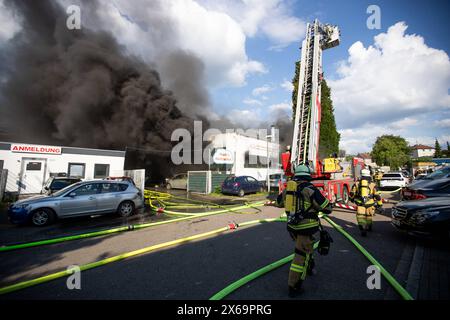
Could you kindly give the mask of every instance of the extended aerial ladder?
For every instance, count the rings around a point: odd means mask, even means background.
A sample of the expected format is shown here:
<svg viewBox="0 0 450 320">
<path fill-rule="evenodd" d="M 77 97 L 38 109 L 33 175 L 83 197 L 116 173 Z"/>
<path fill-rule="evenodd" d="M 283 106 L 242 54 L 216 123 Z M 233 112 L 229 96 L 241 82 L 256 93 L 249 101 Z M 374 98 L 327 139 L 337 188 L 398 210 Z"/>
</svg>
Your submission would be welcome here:
<svg viewBox="0 0 450 320">
<path fill-rule="evenodd" d="M 313 24 L 308 22 L 306 36 L 302 44 L 302 50 L 298 82 L 298 90 L 296 110 L 294 118 L 294 126 L 292 144 L 290 156 L 290 162 L 291 168 L 301 164 L 308 164 L 315 176 L 322 176 L 323 172 L 322 166 L 319 160 L 319 145 L 321 114 L 321 82 L 323 77 L 322 66 L 322 51 L 339 45 L 340 39 L 340 33 L 338 27 L 327 24 L 322 24 L 316 19 Z"/>
<path fill-rule="evenodd" d="M 331 202 L 340 202 L 347 203 L 349 199 L 349 190 L 358 173 L 364 166 L 363 159 L 354 158 L 351 165 L 353 172 L 353 178 L 331 179 L 331 174 L 343 171 L 336 158 L 327 158 L 320 160 L 319 155 L 319 146 L 321 115 L 321 83 L 323 78 L 322 65 L 322 51 L 338 46 L 340 42 L 340 32 L 337 26 L 322 24 L 316 19 L 313 23 L 307 23 L 306 36 L 302 43 L 302 49 L 298 79 L 297 103 L 294 118 L 294 126 L 292 143 L 290 152 L 282 153 L 282 164 L 286 176 L 291 177 L 296 166 L 304 164 L 309 166 L 311 170 L 312 182 Z M 280 189 L 280 200 L 283 194 L 284 185 Z"/>
</svg>

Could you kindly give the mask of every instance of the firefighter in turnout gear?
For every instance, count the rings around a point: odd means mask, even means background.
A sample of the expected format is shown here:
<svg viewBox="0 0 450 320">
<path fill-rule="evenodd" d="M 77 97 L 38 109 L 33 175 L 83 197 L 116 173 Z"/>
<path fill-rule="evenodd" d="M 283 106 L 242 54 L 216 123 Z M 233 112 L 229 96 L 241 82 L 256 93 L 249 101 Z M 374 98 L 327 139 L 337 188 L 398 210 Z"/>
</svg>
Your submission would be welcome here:
<svg viewBox="0 0 450 320">
<path fill-rule="evenodd" d="M 366 236 L 368 231 L 372 231 L 372 218 L 375 213 L 376 209 L 381 209 L 382 205 L 382 199 L 378 191 L 375 183 L 371 181 L 370 170 L 364 169 L 361 172 L 361 179 L 356 183 L 353 186 L 350 193 L 350 198 L 357 206 L 357 212 L 356 216 L 358 225 L 361 232 L 362 236 Z"/>
<path fill-rule="evenodd" d="M 319 211 L 325 214 L 331 214 L 331 206 L 329 202 L 314 185 L 310 183 L 311 179 L 309 166 L 300 165 L 295 168 L 293 179 L 287 182 L 285 201 L 285 211 L 287 215 L 287 230 L 295 242 L 295 254 L 290 268 L 288 280 L 289 296 L 292 297 L 301 292 L 301 286 L 307 274 L 313 274 L 314 263 L 313 256 L 314 234 L 321 230 L 321 240 L 319 243 L 319 253 L 324 254 L 328 253 L 329 243 L 332 241 L 327 232 L 322 230 L 318 215 Z"/>
</svg>

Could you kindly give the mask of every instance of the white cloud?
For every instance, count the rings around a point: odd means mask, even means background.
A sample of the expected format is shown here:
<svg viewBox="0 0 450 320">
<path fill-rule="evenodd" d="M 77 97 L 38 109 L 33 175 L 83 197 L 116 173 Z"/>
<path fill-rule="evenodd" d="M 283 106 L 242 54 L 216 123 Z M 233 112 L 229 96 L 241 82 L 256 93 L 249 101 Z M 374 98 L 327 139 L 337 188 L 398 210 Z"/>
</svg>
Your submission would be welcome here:
<svg viewBox="0 0 450 320">
<path fill-rule="evenodd" d="M 291 121 L 292 117 L 292 105 L 286 102 L 282 102 L 282 103 L 273 104 L 268 107 L 269 114 L 268 112 L 268 114 L 269 118 L 274 119 L 282 119 L 286 120 Z"/>
<path fill-rule="evenodd" d="M 274 89 L 268 85 L 264 85 L 260 87 L 258 87 L 252 90 L 252 94 L 255 96 L 258 96 L 264 93 L 266 93 Z"/>
<path fill-rule="evenodd" d="M 450 119 L 441 119 L 443 120 L 438 120 L 434 122 L 435 125 L 439 127 L 450 128 Z"/>
<path fill-rule="evenodd" d="M 294 90 L 294 87 L 291 81 L 285 80 L 280 84 L 280 88 L 281 87 L 286 90 L 286 91 L 291 92 Z"/>
<path fill-rule="evenodd" d="M 247 98 L 243 100 L 243 103 L 249 105 L 257 105 L 261 106 L 262 104 L 262 102 L 256 99 L 253 99 Z"/>
<path fill-rule="evenodd" d="M 213 8 L 208 8 L 193 0 L 137 0 L 132 2 L 125 0 L 116 0 L 112 1 L 102 0 L 96 13 L 99 17 L 99 20 L 92 17 L 89 12 L 85 12 L 87 26 L 97 29 L 102 29 L 106 28 L 116 36 L 119 42 L 125 46 L 128 51 L 141 57 L 148 62 L 157 62 L 159 58 L 172 51 L 179 50 L 187 51 L 200 58 L 205 67 L 206 83 L 209 87 L 226 86 L 241 86 L 246 84 L 246 79 L 249 75 L 268 72 L 266 68 L 261 62 L 250 59 L 247 55 L 245 47 L 246 35 L 241 24 L 227 13 Z M 59 0 L 64 3 L 70 0 Z"/>
<path fill-rule="evenodd" d="M 398 23 L 389 28 L 387 33 L 381 33 L 374 38 L 374 45 L 365 48 L 361 42 L 354 43 L 348 50 L 349 54 L 348 60 L 341 63 L 337 71 L 340 78 L 334 81 L 329 81 L 332 91 L 337 120 L 340 126 L 346 128 L 353 126 L 357 123 L 362 124 L 369 121 L 393 121 L 411 114 L 450 108 L 450 98 L 448 91 L 450 84 L 450 63 L 448 55 L 443 51 L 428 47 L 421 36 L 405 34 L 407 27 L 404 23 Z"/>
<path fill-rule="evenodd" d="M 407 24 L 400 22 L 390 27 L 386 33 L 381 33 L 374 37 L 374 44 L 366 47 L 359 41 L 354 43 L 348 50 L 349 56 L 347 60 L 340 62 L 337 71 L 338 79 L 328 81 L 332 91 L 332 97 L 335 108 L 336 121 L 341 135 L 341 147 L 349 152 L 369 151 L 377 136 L 385 134 L 399 134 L 421 142 L 422 132 L 414 128 L 434 130 L 429 124 L 433 123 L 431 116 L 441 113 L 446 112 L 450 109 L 450 96 L 447 91 L 450 86 L 450 61 L 446 52 L 427 46 L 422 36 L 411 34 L 406 34 Z M 435 123 L 443 126 L 446 122 Z M 420 122 L 415 116 L 420 114 Z M 436 135 L 443 136 L 437 132 Z"/>
<path fill-rule="evenodd" d="M 240 125 L 243 127 L 255 127 L 262 122 L 261 112 L 260 110 L 255 108 L 255 109 L 250 110 L 246 109 L 232 109 L 228 114 L 227 112 L 227 117 L 232 123 Z"/>
<path fill-rule="evenodd" d="M 292 110 L 292 106 L 288 103 L 284 102 L 286 103 L 280 103 L 269 106 L 269 110 L 272 111 L 287 111 L 291 112 Z"/>
<path fill-rule="evenodd" d="M 435 147 L 434 146 L 437 138 L 442 148 L 446 148 L 446 143 L 449 142 L 450 144 L 450 135 L 444 135 L 446 134 L 435 137 L 436 136 L 424 136 L 412 137 L 408 137 L 404 138 L 409 142 L 410 145 L 421 144 L 422 144 Z"/>
<path fill-rule="evenodd" d="M 292 1 L 274 0 L 214 0 L 205 0 L 200 2 L 210 8 L 215 8 L 223 12 L 227 12 L 231 16 L 239 23 L 247 36 L 254 37 L 260 34 L 265 36 L 275 45 L 271 48 L 283 48 L 291 43 L 298 42 L 304 37 L 306 29 L 306 23 L 301 19 L 293 15 L 294 6 Z"/>
<path fill-rule="evenodd" d="M 396 121 L 392 122 L 389 126 L 394 129 L 404 130 L 408 128 L 417 124 L 418 124 L 418 120 L 414 118 L 412 118 L 406 117 L 406 118 Z"/>
</svg>

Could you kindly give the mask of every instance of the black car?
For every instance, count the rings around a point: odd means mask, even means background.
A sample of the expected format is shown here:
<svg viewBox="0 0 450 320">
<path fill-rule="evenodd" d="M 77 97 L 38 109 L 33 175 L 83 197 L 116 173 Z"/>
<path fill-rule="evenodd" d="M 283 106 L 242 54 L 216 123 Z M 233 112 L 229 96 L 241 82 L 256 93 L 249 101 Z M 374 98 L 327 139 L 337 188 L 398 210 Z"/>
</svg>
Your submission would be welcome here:
<svg viewBox="0 0 450 320">
<path fill-rule="evenodd" d="M 250 193 L 263 192 L 265 189 L 263 183 L 250 176 L 231 176 L 226 178 L 222 185 L 221 190 L 223 194 L 232 194 L 240 196 L 244 196 L 245 194 Z"/>
<path fill-rule="evenodd" d="M 409 186 L 416 188 L 418 188 L 423 185 L 428 183 L 433 180 L 441 179 L 446 178 L 450 178 L 450 166 L 444 166 L 429 174 L 420 178 L 421 179 L 415 178 L 415 179 Z"/>
<path fill-rule="evenodd" d="M 44 185 L 42 192 L 43 194 L 47 194 L 48 195 L 60 190 L 68 186 L 81 181 L 82 180 L 78 178 L 66 177 L 50 177 Z"/>
<path fill-rule="evenodd" d="M 401 230 L 407 231 L 420 234 L 427 234 L 450 235 L 450 196 L 445 197 L 438 197 L 414 201 L 402 201 L 392 208 L 392 225 Z"/>
<path fill-rule="evenodd" d="M 412 184 L 402 189 L 401 196 L 403 200 L 419 200 L 433 197 L 437 197 L 450 196 L 450 177 L 445 177 L 445 178 L 426 180 L 420 180 L 424 182 L 421 183 Z"/>
</svg>

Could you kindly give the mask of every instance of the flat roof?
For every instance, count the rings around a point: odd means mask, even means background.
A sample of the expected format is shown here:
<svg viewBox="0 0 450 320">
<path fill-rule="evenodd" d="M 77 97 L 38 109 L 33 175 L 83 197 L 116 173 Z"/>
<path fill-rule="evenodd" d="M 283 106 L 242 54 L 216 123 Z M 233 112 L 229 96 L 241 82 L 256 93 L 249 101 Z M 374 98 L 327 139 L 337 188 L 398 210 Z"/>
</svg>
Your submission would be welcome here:
<svg viewBox="0 0 450 320">
<path fill-rule="evenodd" d="M 118 150 L 99 149 L 91 148 L 72 147 L 62 146 L 56 146 L 61 148 L 61 154 L 72 154 L 89 155 L 110 156 L 125 157 L 126 151 Z M 40 144 L 29 143 L 17 142 L 0 142 L 0 150 L 10 150 L 12 144 L 20 144 L 33 145 L 40 146 Z"/>
</svg>

